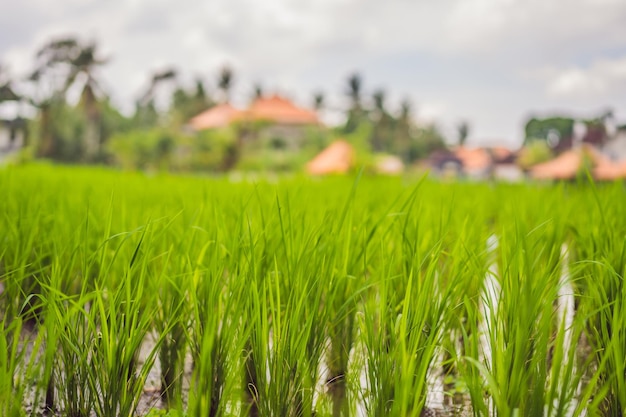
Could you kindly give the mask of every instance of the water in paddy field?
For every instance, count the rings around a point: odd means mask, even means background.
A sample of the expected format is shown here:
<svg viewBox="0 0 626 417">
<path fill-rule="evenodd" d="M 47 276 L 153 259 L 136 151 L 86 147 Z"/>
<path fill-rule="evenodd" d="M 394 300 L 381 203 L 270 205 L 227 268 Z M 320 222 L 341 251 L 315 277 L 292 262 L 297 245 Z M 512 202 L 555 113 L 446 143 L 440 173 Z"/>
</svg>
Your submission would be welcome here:
<svg viewBox="0 0 626 417">
<path fill-rule="evenodd" d="M 493 366 L 492 349 L 489 339 L 489 332 L 493 325 L 493 321 L 497 314 L 501 293 L 501 289 L 496 254 L 499 244 L 498 236 L 492 235 L 487 239 L 486 245 L 488 253 L 488 259 L 489 265 L 484 279 L 481 300 L 482 321 L 479 326 L 481 355 L 481 360 L 490 370 Z M 562 324 L 565 329 L 565 346 L 571 345 L 575 310 L 574 293 L 569 268 L 569 253 L 567 244 L 563 244 L 561 248 L 561 272 L 559 281 L 557 305 L 558 317 L 562 319 Z M 568 415 L 573 415 L 578 404 L 575 399 L 569 407 Z M 587 415 L 584 410 L 582 416 Z M 493 409 L 492 403 L 489 408 Z M 567 356 L 564 360 L 568 360 Z"/>
<path fill-rule="evenodd" d="M 497 316 L 497 313 L 501 290 L 500 284 L 498 280 L 499 276 L 496 253 L 499 246 L 499 241 L 496 235 L 491 235 L 487 240 L 488 260 L 489 264 L 484 281 L 483 290 L 481 296 L 481 309 L 483 320 L 479 325 L 480 345 L 482 352 L 482 358 L 483 363 L 487 364 L 489 369 L 492 369 L 492 354 L 491 345 L 489 341 L 489 332 L 493 325 L 493 318 Z"/>
<path fill-rule="evenodd" d="M 569 252 L 567 244 L 564 243 L 561 248 L 561 273 L 559 281 L 558 294 L 558 317 L 562 318 L 562 324 L 565 329 L 564 342 L 565 346 L 569 346 L 572 342 L 572 334 L 574 321 L 575 307 L 574 290 L 569 269 Z M 575 399 L 570 405 L 568 411 L 568 415 L 573 415 L 578 403 Z M 580 382 L 577 391 L 577 396 L 580 395 L 581 386 Z M 583 410 L 582 416 L 586 416 L 586 410 Z M 572 353 L 569 349 L 565 354 L 568 355 Z M 568 361 L 570 358 L 566 356 L 563 361 Z"/>
</svg>

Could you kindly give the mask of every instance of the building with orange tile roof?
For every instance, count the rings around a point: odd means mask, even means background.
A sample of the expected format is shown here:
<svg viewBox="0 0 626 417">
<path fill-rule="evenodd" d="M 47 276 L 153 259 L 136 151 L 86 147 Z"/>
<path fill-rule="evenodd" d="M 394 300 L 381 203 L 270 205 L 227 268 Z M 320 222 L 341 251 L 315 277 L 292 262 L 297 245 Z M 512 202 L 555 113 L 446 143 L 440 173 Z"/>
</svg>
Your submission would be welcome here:
<svg viewBox="0 0 626 417">
<path fill-rule="evenodd" d="M 198 130 L 227 127 L 234 122 L 238 121 L 245 122 L 268 122 L 272 124 L 287 125 L 319 125 L 320 121 L 315 111 L 296 106 L 293 102 L 283 97 L 276 95 L 269 97 L 263 97 L 255 99 L 248 108 L 244 110 L 237 109 L 230 104 L 226 103 L 214 106 L 192 118 L 189 123 L 193 129 Z"/>
<path fill-rule="evenodd" d="M 239 118 L 240 118 L 243 112 L 228 103 L 225 103 L 214 106 L 192 118 L 189 122 L 189 124 L 193 129 L 198 131 L 201 130 L 221 128 L 228 126 Z"/>
<path fill-rule="evenodd" d="M 289 125 L 316 125 L 320 123 L 318 116 L 314 111 L 298 107 L 288 99 L 275 95 L 269 97 L 263 97 L 256 99 L 242 115 L 243 120 L 260 121 L 266 121 L 278 124 Z"/>
<path fill-rule="evenodd" d="M 240 110 L 227 103 L 213 107 L 189 120 L 190 127 L 195 130 L 219 129 L 227 127 L 237 123 L 240 128 L 238 130 L 239 140 L 252 146 L 263 147 L 267 146 L 278 149 L 297 149 L 301 147 L 306 139 L 308 131 L 312 128 L 320 128 L 322 125 L 315 111 L 299 107 L 289 100 L 277 95 L 267 97 L 260 97 L 253 101 L 247 109 Z"/>
<path fill-rule="evenodd" d="M 343 140 L 339 140 L 332 143 L 307 164 L 306 170 L 309 174 L 318 175 L 347 173 L 353 165 L 355 152 L 353 147 L 347 142 Z"/>
<path fill-rule="evenodd" d="M 530 178 L 539 179 L 564 180 L 575 178 L 584 167 L 586 161 L 591 165 L 590 170 L 594 178 L 600 180 L 613 180 L 626 178 L 626 161 L 616 162 L 601 153 L 591 146 L 583 146 L 565 152 L 550 161 L 533 166 L 530 170 Z"/>
</svg>

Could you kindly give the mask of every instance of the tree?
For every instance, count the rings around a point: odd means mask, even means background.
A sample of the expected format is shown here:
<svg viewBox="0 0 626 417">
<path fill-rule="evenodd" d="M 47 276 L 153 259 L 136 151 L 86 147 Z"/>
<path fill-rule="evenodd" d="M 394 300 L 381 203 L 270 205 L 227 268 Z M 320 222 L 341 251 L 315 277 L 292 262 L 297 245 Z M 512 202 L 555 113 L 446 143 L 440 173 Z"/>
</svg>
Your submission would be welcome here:
<svg viewBox="0 0 626 417">
<path fill-rule="evenodd" d="M 348 89 L 347 93 L 351 100 L 351 104 L 352 108 L 361 108 L 362 81 L 361 77 L 358 73 L 354 73 L 348 77 Z"/>
<path fill-rule="evenodd" d="M 362 81 L 361 77 L 358 73 L 354 73 L 348 77 L 347 84 L 347 89 L 346 93 L 351 102 L 348 111 L 344 133 L 348 134 L 353 132 L 358 129 L 359 125 L 362 123 L 365 116 L 361 103 L 362 87 Z"/>
<path fill-rule="evenodd" d="M 204 82 L 200 79 L 198 77 L 195 81 L 195 93 L 193 101 L 193 105 L 194 109 L 193 115 L 194 115 L 214 105 L 212 98 L 207 94 L 205 89 Z"/>
<path fill-rule="evenodd" d="M 98 103 L 97 95 L 105 96 L 96 76 L 97 68 L 105 64 L 108 60 L 99 56 L 97 44 L 92 42 L 83 43 L 73 37 L 51 40 L 39 50 L 37 54 L 38 65 L 30 80 L 39 81 L 44 73 L 49 72 L 57 73 L 53 77 L 61 75 L 62 83 L 58 92 L 63 98 L 68 89 L 77 84 L 82 84 L 79 105 L 83 109 L 87 122 L 87 130 L 85 134 L 85 146 L 86 156 L 91 159 L 99 152 L 101 143 L 100 130 L 101 113 Z M 43 106 L 42 112 L 50 103 L 38 103 Z"/>
<path fill-rule="evenodd" d="M 518 159 L 518 164 L 524 169 L 528 169 L 534 165 L 550 160 L 552 157 L 552 152 L 547 142 L 537 140 L 525 145 L 520 152 Z"/>
<path fill-rule="evenodd" d="M 374 102 L 374 107 L 376 111 L 380 114 L 384 114 L 385 112 L 385 100 L 386 94 L 384 90 L 382 89 L 378 89 L 373 93 L 372 97 Z"/>
<path fill-rule="evenodd" d="M 173 93 L 170 106 L 171 121 L 175 124 L 180 125 L 184 124 L 190 119 L 213 105 L 212 102 L 206 93 L 202 80 L 196 79 L 195 84 L 195 88 L 189 90 L 178 84 Z"/>
<path fill-rule="evenodd" d="M 230 97 L 233 81 L 233 73 L 232 69 L 228 66 L 224 66 L 220 71 L 218 78 L 218 88 L 221 89 L 223 102 L 227 103 L 230 101 Z"/>
<path fill-rule="evenodd" d="M 256 83 L 254 86 L 253 93 L 253 100 L 257 100 L 263 97 L 264 95 L 264 90 L 261 84 L 260 83 Z"/>
<path fill-rule="evenodd" d="M 400 109 L 399 120 L 402 123 L 408 123 L 410 120 L 412 108 L 412 105 L 409 99 L 406 98 L 401 101 L 400 105 Z"/>
<path fill-rule="evenodd" d="M 320 111 L 324 108 L 325 104 L 325 97 L 323 92 L 319 91 L 314 93 L 313 98 L 313 107 L 316 111 Z"/>
<path fill-rule="evenodd" d="M 412 103 L 406 98 L 401 101 L 399 114 L 397 120 L 394 137 L 394 144 L 395 150 L 406 164 L 412 162 L 410 158 L 410 150 L 414 127 L 414 122 L 411 117 Z"/>
<path fill-rule="evenodd" d="M 436 126 L 431 124 L 432 125 L 421 126 L 415 128 L 415 133 L 412 138 L 409 153 L 409 161 L 413 161 L 427 156 L 434 151 L 446 149 L 445 143 L 442 135 L 439 131 Z"/>
<path fill-rule="evenodd" d="M 37 68 L 28 76 L 27 81 L 35 85 L 33 93 L 27 100 L 34 106 L 39 109 L 39 142 L 37 148 L 37 155 L 43 157 L 51 157 L 55 155 L 56 151 L 56 142 L 55 137 L 52 131 L 52 119 L 51 114 L 54 103 L 60 101 L 58 90 L 49 87 L 42 81 L 43 77 L 43 68 Z"/>
<path fill-rule="evenodd" d="M 158 123 L 159 115 L 156 109 L 155 99 L 158 89 L 166 83 L 175 81 L 177 77 L 177 71 L 172 68 L 168 68 L 155 72 L 152 74 L 149 86 L 139 99 L 136 104 L 135 116 L 134 117 L 136 126 L 140 128 L 152 128 Z"/>
<path fill-rule="evenodd" d="M 458 136 L 458 145 L 462 148 L 465 144 L 470 131 L 469 124 L 465 121 L 463 121 L 458 124 L 457 128 Z"/>
<path fill-rule="evenodd" d="M 525 134 L 524 145 L 527 145 L 532 142 L 539 140 L 547 143 L 549 139 L 554 142 L 553 137 L 555 137 L 557 143 L 549 143 L 548 144 L 552 146 L 556 146 L 562 143 L 567 144 L 571 144 L 574 131 L 575 119 L 568 117 L 557 117 L 539 118 L 534 118 L 529 119 L 525 126 Z"/>
<path fill-rule="evenodd" d="M 393 120 L 386 110 L 385 105 L 386 92 L 382 89 L 378 89 L 373 93 L 372 97 L 374 104 L 374 111 L 372 114 L 372 121 L 373 125 L 372 136 L 370 140 L 373 150 L 378 151 L 392 151 L 393 134 L 392 130 Z"/>
</svg>

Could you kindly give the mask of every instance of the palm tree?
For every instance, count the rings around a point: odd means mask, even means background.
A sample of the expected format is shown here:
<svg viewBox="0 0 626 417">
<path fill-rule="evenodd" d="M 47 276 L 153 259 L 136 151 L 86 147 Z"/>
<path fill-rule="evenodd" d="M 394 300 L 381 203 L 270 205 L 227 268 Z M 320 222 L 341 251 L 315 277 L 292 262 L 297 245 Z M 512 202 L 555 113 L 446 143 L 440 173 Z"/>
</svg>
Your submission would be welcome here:
<svg viewBox="0 0 626 417">
<path fill-rule="evenodd" d="M 210 107 L 211 107 L 212 103 L 205 90 L 205 88 L 202 80 L 198 78 L 195 81 L 195 88 L 188 90 L 183 85 L 177 85 L 172 95 L 170 106 L 170 113 L 172 116 L 174 122 L 184 124 L 191 118 Z"/>
<path fill-rule="evenodd" d="M 315 93 L 314 92 L 313 101 L 313 108 L 318 112 L 324 108 L 325 104 L 325 97 L 323 92 L 319 91 Z"/>
<path fill-rule="evenodd" d="M 397 120 L 394 138 L 396 150 L 398 152 L 405 163 L 411 163 L 411 143 L 413 138 L 414 122 L 411 115 L 412 109 L 412 102 L 406 98 L 400 102 L 400 109 Z"/>
<path fill-rule="evenodd" d="M 176 70 L 172 68 L 169 68 L 164 70 L 158 71 L 153 73 L 149 86 L 139 100 L 139 103 L 145 104 L 153 100 L 158 87 L 166 81 L 175 80 L 177 76 Z"/>
<path fill-rule="evenodd" d="M 377 112 L 381 115 L 385 113 L 385 100 L 386 94 L 384 90 L 383 89 L 379 89 L 374 92 L 372 96 L 374 103 L 374 107 Z"/>
<path fill-rule="evenodd" d="M 378 89 L 373 93 L 372 98 L 374 103 L 373 126 L 371 141 L 372 148 L 377 151 L 381 151 L 384 150 L 389 151 L 392 133 L 391 132 L 391 118 L 385 108 L 385 100 L 386 94 L 383 89 Z"/>
<path fill-rule="evenodd" d="M 350 133 L 356 130 L 361 123 L 364 115 L 361 104 L 362 82 L 361 76 L 357 73 L 353 73 L 348 79 L 347 94 L 351 101 L 351 104 L 348 113 L 345 127 L 344 129 L 345 133 Z"/>
<path fill-rule="evenodd" d="M 95 91 L 99 91 L 103 97 L 104 93 L 94 74 L 97 67 L 105 64 L 108 60 L 97 57 L 96 45 L 92 43 L 78 48 L 77 53 L 74 59 L 71 63 L 72 67 L 72 71 L 66 83 L 66 89 L 73 85 L 81 75 L 84 79 L 84 83 L 80 100 L 80 104 L 84 110 L 88 120 L 86 138 L 87 149 L 86 152 L 88 158 L 92 158 L 99 152 L 102 144 L 101 129 L 101 111 Z"/>
<path fill-rule="evenodd" d="M 348 77 L 348 89 L 347 93 L 350 98 L 352 102 L 352 107 L 353 109 L 361 107 L 362 80 L 360 75 L 358 73 L 354 73 Z"/>
<path fill-rule="evenodd" d="M 253 101 L 262 98 L 264 95 L 264 90 L 261 84 L 260 83 L 256 83 L 254 86 L 253 95 Z"/>
<path fill-rule="evenodd" d="M 462 147 L 464 146 L 467 140 L 467 138 L 469 134 L 469 129 L 470 131 L 469 124 L 465 121 L 461 121 L 457 127 L 458 137 L 458 144 L 461 148 Z"/>
<path fill-rule="evenodd" d="M 410 100 L 405 98 L 401 101 L 400 106 L 400 111 L 399 120 L 404 123 L 408 123 L 410 120 L 410 118 L 412 107 Z"/>
<path fill-rule="evenodd" d="M 156 109 L 155 100 L 156 93 L 160 87 L 167 82 L 174 81 L 177 77 L 177 73 L 175 69 L 171 68 L 167 68 L 153 73 L 150 83 L 148 87 L 136 103 L 135 120 L 139 127 L 152 127 L 158 122 L 158 113 Z"/>
<path fill-rule="evenodd" d="M 51 41 L 38 51 L 37 56 L 39 64 L 31 79 L 38 80 L 44 72 L 55 72 L 59 68 L 65 68 L 60 92 L 63 97 L 72 86 L 82 82 L 82 91 L 80 97 L 80 105 L 83 109 L 87 118 L 86 151 L 86 156 L 91 159 L 98 153 L 101 143 L 100 131 L 101 115 L 97 97 L 98 93 L 104 95 L 103 91 L 96 77 L 97 68 L 105 64 L 108 60 L 99 56 L 96 42 L 81 43 L 77 38 L 69 37 Z"/>
<path fill-rule="evenodd" d="M 228 103 L 230 100 L 230 95 L 233 82 L 233 73 L 232 69 L 228 66 L 223 66 L 219 74 L 218 81 L 218 88 L 222 91 L 223 97 L 223 102 Z"/>
</svg>

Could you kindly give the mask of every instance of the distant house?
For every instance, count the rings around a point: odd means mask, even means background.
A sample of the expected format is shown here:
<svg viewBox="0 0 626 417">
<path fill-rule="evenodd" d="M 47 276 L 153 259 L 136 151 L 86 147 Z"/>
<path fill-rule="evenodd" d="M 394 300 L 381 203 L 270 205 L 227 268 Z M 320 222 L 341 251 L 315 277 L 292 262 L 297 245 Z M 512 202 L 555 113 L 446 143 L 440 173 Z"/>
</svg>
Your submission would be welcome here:
<svg viewBox="0 0 626 417">
<path fill-rule="evenodd" d="M 626 128 L 621 128 L 607 141 L 605 145 L 601 148 L 603 153 L 608 156 L 611 160 L 616 161 L 622 161 L 626 160 Z"/>
<path fill-rule="evenodd" d="M 245 142 L 258 142 L 278 148 L 299 148 L 306 137 L 307 129 L 320 127 L 321 123 L 316 113 L 312 110 L 299 107 L 289 100 L 276 94 L 270 97 L 262 97 L 257 99 L 246 109 L 238 109 L 227 103 L 216 106 L 207 110 L 191 119 L 189 125 L 195 130 L 200 130 L 222 128 L 236 124 L 240 129 L 241 139 Z"/>
<path fill-rule="evenodd" d="M 8 120 L 0 119 L 0 153 L 6 154 L 20 149 L 24 146 L 26 125 L 24 119 L 18 119 Z"/>
<path fill-rule="evenodd" d="M 471 148 L 463 146 L 459 146 L 449 151 L 442 151 L 434 153 L 430 158 L 431 164 L 440 175 L 448 176 L 452 175 L 461 176 L 472 179 L 489 179 L 493 178 L 511 181 L 521 180 L 521 172 L 515 163 L 516 157 L 515 153 L 508 149 L 503 147 L 483 147 Z"/>
<path fill-rule="evenodd" d="M 223 128 L 229 126 L 241 117 L 242 111 L 227 103 L 214 106 L 207 110 L 192 118 L 189 122 L 191 128 L 197 131 L 209 129 L 214 129 Z"/>
<path fill-rule="evenodd" d="M 24 147 L 26 142 L 27 128 L 27 121 L 20 114 L 18 101 L 6 101 L 0 104 L 0 157 L 17 151 Z"/>
<path fill-rule="evenodd" d="M 321 152 L 312 160 L 308 163 L 306 169 L 308 173 L 314 175 L 337 174 L 347 173 L 352 167 L 354 163 L 354 156 L 355 152 L 353 146 L 347 142 L 339 139 L 331 144 Z"/>
<path fill-rule="evenodd" d="M 447 150 L 439 150 L 434 152 L 428 157 L 427 164 L 429 166 L 433 169 L 435 174 L 442 177 L 457 177 L 462 175 L 463 169 L 462 161 L 453 153 Z"/>
<path fill-rule="evenodd" d="M 594 147 L 589 145 L 586 145 L 563 152 L 557 157 L 549 161 L 533 166 L 530 170 L 530 177 L 535 179 L 546 180 L 568 180 L 576 178 L 579 173 L 585 169 L 585 165 L 587 165 L 593 177 L 598 180 L 613 180 L 626 178 L 626 160 L 619 162 L 615 162 L 600 152 Z"/>
</svg>

